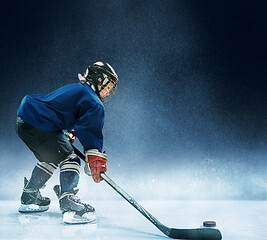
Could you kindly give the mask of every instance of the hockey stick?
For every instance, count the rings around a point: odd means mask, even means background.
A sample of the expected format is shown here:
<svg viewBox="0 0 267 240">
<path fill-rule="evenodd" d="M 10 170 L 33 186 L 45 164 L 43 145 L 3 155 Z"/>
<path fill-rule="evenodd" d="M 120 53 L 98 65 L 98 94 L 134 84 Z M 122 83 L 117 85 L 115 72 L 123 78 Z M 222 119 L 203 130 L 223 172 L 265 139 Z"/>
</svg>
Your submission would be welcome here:
<svg viewBox="0 0 267 240">
<path fill-rule="evenodd" d="M 220 231 L 218 229 L 210 228 L 204 228 L 186 229 L 182 229 L 170 228 L 164 225 L 160 222 L 146 210 L 139 204 L 129 195 L 123 190 L 114 182 L 103 172 L 100 175 L 106 183 L 107 183 L 118 193 L 134 207 L 145 217 L 152 223 L 161 231 L 166 235 L 171 238 L 178 239 L 204 240 L 221 240 L 222 238 Z M 74 151 L 79 157 L 85 161 L 85 157 L 74 145 L 73 147 Z"/>
</svg>

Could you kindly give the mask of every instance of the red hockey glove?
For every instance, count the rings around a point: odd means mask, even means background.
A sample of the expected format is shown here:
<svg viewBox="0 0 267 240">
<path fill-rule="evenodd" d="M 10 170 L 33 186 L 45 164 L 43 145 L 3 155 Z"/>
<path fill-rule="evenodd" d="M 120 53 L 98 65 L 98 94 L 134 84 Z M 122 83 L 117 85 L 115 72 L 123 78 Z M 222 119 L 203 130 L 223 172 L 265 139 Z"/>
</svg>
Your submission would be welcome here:
<svg viewBox="0 0 267 240">
<path fill-rule="evenodd" d="M 67 137 L 69 137 L 70 142 L 72 145 L 77 138 L 75 135 L 75 133 L 73 129 L 71 130 L 65 130 L 64 133 Z"/>
<path fill-rule="evenodd" d="M 105 153 L 100 152 L 98 149 L 90 149 L 86 151 L 85 150 L 86 160 L 89 166 L 93 180 L 97 183 L 98 183 L 102 180 L 100 177 L 100 173 L 104 171 L 104 172 L 107 171 L 107 164 L 106 166 L 107 160 L 107 154 Z"/>
<path fill-rule="evenodd" d="M 72 145 L 77 138 L 75 135 L 75 134 L 74 130 L 70 130 L 69 133 L 68 137 L 69 137 L 71 143 Z"/>
</svg>

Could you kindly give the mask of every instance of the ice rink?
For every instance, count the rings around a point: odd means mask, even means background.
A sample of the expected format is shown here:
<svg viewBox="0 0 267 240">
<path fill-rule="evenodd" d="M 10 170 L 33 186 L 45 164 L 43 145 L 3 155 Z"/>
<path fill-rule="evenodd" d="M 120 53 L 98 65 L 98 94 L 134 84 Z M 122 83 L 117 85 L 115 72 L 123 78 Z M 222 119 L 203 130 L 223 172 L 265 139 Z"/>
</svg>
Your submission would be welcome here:
<svg viewBox="0 0 267 240">
<path fill-rule="evenodd" d="M 50 208 L 47 212 L 40 213 L 22 214 L 17 211 L 19 205 L 19 201 L 1 201 L 0 206 L 1 219 L 0 232 L 0 239 L 23 239 L 27 240 L 50 239 L 71 239 L 110 240 L 114 239 L 118 240 L 159 239 L 169 239 L 135 209 L 128 203 L 124 200 L 100 201 L 87 201 L 96 208 L 97 212 L 98 220 L 97 224 L 69 225 L 62 223 L 62 219 L 57 200 L 52 200 Z M 224 240 L 266 240 L 266 209 L 267 201 L 139 201 L 140 204 L 161 222 L 169 227 L 180 228 L 194 228 L 202 226 L 203 220 L 215 220 L 217 223 L 217 227 L 222 233 Z"/>
</svg>

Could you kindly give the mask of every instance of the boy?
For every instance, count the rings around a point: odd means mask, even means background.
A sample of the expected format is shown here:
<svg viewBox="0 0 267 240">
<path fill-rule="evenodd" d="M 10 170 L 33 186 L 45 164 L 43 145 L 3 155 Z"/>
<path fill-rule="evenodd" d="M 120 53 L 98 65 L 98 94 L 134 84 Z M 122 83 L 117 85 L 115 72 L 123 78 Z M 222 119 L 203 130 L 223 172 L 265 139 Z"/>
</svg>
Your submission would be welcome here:
<svg viewBox="0 0 267 240">
<path fill-rule="evenodd" d="M 84 149 L 86 157 L 86 172 L 90 172 L 95 182 L 101 182 L 100 173 L 107 170 L 107 154 L 102 152 L 103 142 L 102 127 L 103 129 L 105 109 L 102 103 L 105 102 L 115 95 L 117 89 L 118 77 L 113 68 L 107 63 L 98 61 L 89 65 L 84 74 L 85 75 L 77 74 L 80 82 L 64 86 L 48 94 L 28 95 L 24 97 L 18 110 L 17 114 L 16 131 L 19 136 L 34 154 L 39 161 L 33 170 L 30 180 L 24 179 L 24 187 L 21 200 L 20 212 L 37 212 L 49 210 L 50 199 L 41 195 L 40 190 L 52 175 L 58 166 L 60 169 L 60 186 L 56 185 L 54 189 L 59 199 L 60 208 L 63 215 L 63 221 L 66 223 L 88 223 L 96 220 L 94 208 L 88 204 L 82 203 L 76 195 L 78 191 L 77 187 L 79 179 L 80 169 L 80 160 L 74 152 L 70 142 L 75 140 L 76 136 L 80 141 Z M 73 129 L 75 130 L 70 132 L 68 138 L 63 131 Z"/>
</svg>

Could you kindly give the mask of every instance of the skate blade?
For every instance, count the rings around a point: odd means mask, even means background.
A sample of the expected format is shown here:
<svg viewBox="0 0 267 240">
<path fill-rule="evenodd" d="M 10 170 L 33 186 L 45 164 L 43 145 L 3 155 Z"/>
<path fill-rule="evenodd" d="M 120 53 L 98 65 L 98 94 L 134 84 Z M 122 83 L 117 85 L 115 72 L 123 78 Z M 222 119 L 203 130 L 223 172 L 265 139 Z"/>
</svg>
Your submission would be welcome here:
<svg viewBox="0 0 267 240">
<path fill-rule="evenodd" d="M 77 224 L 92 223 L 96 223 L 96 217 L 94 213 L 86 213 L 81 216 L 75 214 L 77 213 L 73 212 L 65 212 L 63 215 L 63 222 L 69 224 Z"/>
<path fill-rule="evenodd" d="M 41 206 L 34 204 L 28 204 L 30 205 L 25 204 L 21 204 L 21 205 L 18 210 L 19 212 L 23 213 L 38 212 L 43 212 L 48 210 L 49 208 L 49 206 Z"/>
</svg>

